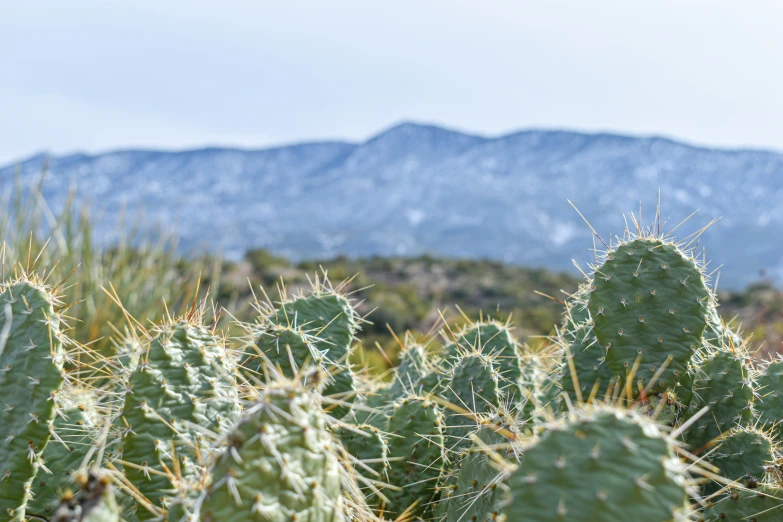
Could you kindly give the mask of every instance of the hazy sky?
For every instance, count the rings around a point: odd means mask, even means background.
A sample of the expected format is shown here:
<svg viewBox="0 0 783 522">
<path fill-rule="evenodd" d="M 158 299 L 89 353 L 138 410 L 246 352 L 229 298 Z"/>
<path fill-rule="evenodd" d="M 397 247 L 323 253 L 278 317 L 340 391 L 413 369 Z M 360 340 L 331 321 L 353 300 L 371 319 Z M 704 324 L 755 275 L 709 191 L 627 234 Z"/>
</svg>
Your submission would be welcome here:
<svg viewBox="0 0 783 522">
<path fill-rule="evenodd" d="M 0 161 L 4 162 L 46 149 L 56 152 L 132 147 L 180 148 L 219 143 L 251 147 L 322 138 L 360 140 L 401 120 L 432 122 L 484 134 L 497 134 L 532 126 L 663 134 L 705 144 L 783 148 L 783 1 L 723 0 L 506 0 L 393 0 L 169 1 L 165 0 L 0 0 Z"/>
</svg>

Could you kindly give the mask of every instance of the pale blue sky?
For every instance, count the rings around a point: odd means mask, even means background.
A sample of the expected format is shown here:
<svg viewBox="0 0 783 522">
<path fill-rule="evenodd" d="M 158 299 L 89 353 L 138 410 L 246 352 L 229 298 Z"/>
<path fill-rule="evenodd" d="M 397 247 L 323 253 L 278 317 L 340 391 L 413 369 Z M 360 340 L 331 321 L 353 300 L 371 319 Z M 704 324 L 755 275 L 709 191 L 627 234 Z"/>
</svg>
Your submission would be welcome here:
<svg viewBox="0 0 783 522">
<path fill-rule="evenodd" d="M 215 144 L 251 147 L 323 138 L 360 140 L 403 119 L 430 122 L 493 135 L 530 126 L 663 134 L 703 144 L 783 148 L 783 75 L 780 58 L 783 47 L 783 1 L 723 0 L 558 0 L 528 1 L 394 0 L 169 1 L 165 0 L 0 0 L 0 161 L 5 162 L 45 149 L 57 152 L 133 147 L 178 148 Z"/>
</svg>

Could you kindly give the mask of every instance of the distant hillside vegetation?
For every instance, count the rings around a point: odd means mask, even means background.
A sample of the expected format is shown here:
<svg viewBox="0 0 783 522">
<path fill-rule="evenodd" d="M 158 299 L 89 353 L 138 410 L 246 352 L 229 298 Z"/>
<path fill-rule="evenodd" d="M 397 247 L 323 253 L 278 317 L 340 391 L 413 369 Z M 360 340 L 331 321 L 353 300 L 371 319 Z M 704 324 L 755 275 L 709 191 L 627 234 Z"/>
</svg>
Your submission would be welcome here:
<svg viewBox="0 0 783 522">
<path fill-rule="evenodd" d="M 388 327 L 400 337 L 408 330 L 423 336 L 444 319 L 449 323 L 457 325 L 463 320 L 460 311 L 475 321 L 481 314 L 504 320 L 510 317 L 518 339 L 534 343 L 553 333 L 554 326 L 561 321 L 562 305 L 537 293 L 543 293 L 560 300 L 576 289 L 579 280 L 569 274 L 534 268 L 525 268 L 493 261 L 440 258 L 431 256 L 352 259 L 341 257 L 332 260 L 292 262 L 261 249 L 249 251 L 242 261 L 229 263 L 224 266 L 218 299 L 223 305 L 249 319 L 253 311 L 233 305 L 251 297 L 248 281 L 256 288 L 262 286 L 273 301 L 279 298 L 277 287 L 283 280 L 289 294 L 308 284 L 308 277 L 324 270 L 334 283 L 353 277 L 350 285 L 354 298 L 360 303 L 359 310 L 370 323 L 363 326 L 363 341 L 368 349 L 378 342 L 392 359 L 399 348 Z M 762 283 L 741 291 L 721 292 L 720 311 L 726 320 L 734 319 L 752 339 L 754 347 L 763 347 L 762 352 L 774 351 L 783 340 L 783 294 L 770 283 Z"/>
</svg>

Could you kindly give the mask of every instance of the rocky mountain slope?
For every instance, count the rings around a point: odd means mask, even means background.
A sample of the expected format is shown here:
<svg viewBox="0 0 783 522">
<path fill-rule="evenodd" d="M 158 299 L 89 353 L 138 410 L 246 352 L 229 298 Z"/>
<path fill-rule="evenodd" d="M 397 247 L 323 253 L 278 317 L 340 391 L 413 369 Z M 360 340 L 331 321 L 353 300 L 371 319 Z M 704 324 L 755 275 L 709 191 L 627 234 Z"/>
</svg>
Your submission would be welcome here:
<svg viewBox="0 0 783 522">
<path fill-rule="evenodd" d="M 412 255 L 424 252 L 456 257 L 489 258 L 517 264 L 561 269 L 570 267 L 572 258 L 584 264 L 591 260 L 591 232 L 566 200 L 572 200 L 607 242 L 611 233 L 620 234 L 625 226 L 621 214 L 643 206 L 643 222 L 651 223 L 660 188 L 664 215 L 670 228 L 694 210 L 701 209 L 677 234 L 686 235 L 716 217 L 724 217 L 703 236 L 714 267 L 722 264 L 721 285 L 739 287 L 765 275 L 783 281 L 783 154 L 767 151 L 699 148 L 666 139 L 530 130 L 492 138 L 469 135 L 437 127 L 406 123 L 392 128 L 363 143 L 322 142 L 255 150 L 214 148 L 173 152 L 142 150 L 118 151 L 95 155 L 78 154 L 52 157 L 43 195 L 54 208 L 61 205 L 73 185 L 100 210 L 99 238 L 111 242 L 124 209 L 130 217 L 143 210 L 146 223 L 178 228 L 184 248 L 208 248 L 238 258 L 249 248 L 261 247 L 295 259 L 335 256 Z M 0 169 L 0 184 L 9 189 L 18 167 L 26 184 L 38 177 L 44 157 L 37 156 Z"/>
</svg>

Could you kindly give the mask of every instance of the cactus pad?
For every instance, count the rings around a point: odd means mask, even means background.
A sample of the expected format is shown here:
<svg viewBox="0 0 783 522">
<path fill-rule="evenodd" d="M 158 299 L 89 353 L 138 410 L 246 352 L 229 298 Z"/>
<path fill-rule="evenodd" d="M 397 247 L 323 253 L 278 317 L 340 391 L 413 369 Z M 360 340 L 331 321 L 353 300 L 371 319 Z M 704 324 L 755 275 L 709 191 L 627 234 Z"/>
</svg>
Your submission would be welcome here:
<svg viewBox="0 0 783 522">
<path fill-rule="evenodd" d="M 693 353 L 701 347 L 701 338 L 707 324 L 707 315 L 713 298 L 694 259 L 681 251 L 673 244 L 654 239 L 637 239 L 622 245 L 607 255 L 607 259 L 596 271 L 588 306 L 595 325 L 594 333 L 606 355 L 606 364 L 613 373 L 624 378 L 641 354 L 641 364 L 637 376 L 645 382 L 650 381 L 663 364 L 667 365 L 655 384 L 657 390 L 673 389 L 686 372 Z"/>
<path fill-rule="evenodd" d="M 764 368 L 762 372 L 757 378 L 757 388 L 760 399 L 755 404 L 756 409 L 760 422 L 769 427 L 774 425 L 783 420 L 783 359 L 778 358 L 769 362 Z"/>
<path fill-rule="evenodd" d="M 122 443 L 125 475 L 154 506 L 164 507 L 174 488 L 166 472 L 179 469 L 184 480 L 196 479 L 203 471 L 210 444 L 191 424 L 196 425 L 218 434 L 231 426 L 240 414 L 236 387 L 231 384 L 231 373 L 224 347 L 206 328 L 186 321 L 177 321 L 159 328 L 157 335 L 149 344 L 129 382 L 130 392 L 126 395 L 122 416 L 125 433 Z M 138 515 L 141 520 L 152 518 L 153 514 L 139 506 Z"/>
<path fill-rule="evenodd" d="M 753 428 L 736 428 L 718 440 L 720 446 L 710 454 L 710 462 L 720 469 L 725 478 L 739 482 L 743 477 L 750 476 L 759 481 L 764 475 L 765 466 L 774 460 L 775 443 L 770 435 Z M 705 489 L 708 494 L 718 491 L 723 485 L 716 483 L 709 483 Z"/>
<path fill-rule="evenodd" d="M 729 432 L 737 426 L 747 424 L 753 416 L 752 405 L 755 398 L 751 372 L 743 357 L 730 352 L 718 350 L 704 355 L 698 363 L 698 368 L 693 387 L 694 397 L 689 409 L 694 413 L 705 406 L 710 407 L 709 411 L 698 419 L 685 434 L 684 439 L 693 451 L 699 451 L 711 441 Z"/>
<path fill-rule="evenodd" d="M 38 471 L 41 456 L 50 438 L 50 429 L 55 413 L 56 395 L 63 382 L 62 370 L 64 357 L 62 339 L 59 329 L 60 321 L 54 310 L 56 299 L 45 286 L 26 279 L 3 285 L 0 294 L 0 395 L 4 406 L 0 415 L 0 516 L 6 521 L 23 521 L 32 482 Z"/>
<path fill-rule="evenodd" d="M 783 496 L 780 488 L 770 485 L 761 485 L 757 488 L 744 491 L 740 490 L 733 490 L 705 510 L 700 516 L 699 520 L 705 522 L 779 522 L 783 517 Z"/>
<path fill-rule="evenodd" d="M 631 520 L 668 521 L 686 512 L 688 495 L 683 477 L 669 441 L 661 434 L 653 423 L 633 413 L 601 407 L 580 412 L 566 424 L 558 423 L 545 432 L 537 443 L 527 451 L 509 481 L 511 499 L 506 509 L 507 520 L 520 520 L 586 522 L 624 522 Z"/>
<path fill-rule="evenodd" d="M 101 421 L 95 407 L 96 397 L 93 391 L 86 389 L 63 392 L 57 403 L 61 411 L 54 421 L 53 426 L 54 437 L 49 443 L 43 453 L 43 463 L 51 473 L 39 472 L 33 484 L 33 497 L 28 504 L 27 513 L 32 514 L 50 516 L 59 503 L 62 492 L 74 487 L 77 474 L 89 462 L 84 462 L 95 441 L 97 434 L 97 424 Z"/>
<path fill-rule="evenodd" d="M 390 484 L 402 488 L 398 491 L 383 491 L 392 500 L 386 511 L 395 518 L 405 512 L 421 513 L 426 505 L 436 498 L 437 491 L 436 487 L 443 463 L 443 450 L 444 444 L 441 428 L 442 424 L 441 415 L 434 403 L 420 397 L 412 396 L 401 399 L 396 403 L 388 425 L 390 466 L 388 475 Z"/>
<path fill-rule="evenodd" d="M 200 507 L 201 522 L 289 522 L 293 520 L 304 522 L 337 522 L 343 520 L 340 486 L 340 464 L 333 453 L 331 437 L 325 429 L 325 416 L 305 390 L 295 385 L 283 383 L 267 389 L 258 404 L 250 407 L 228 438 L 229 447 L 218 459 L 214 466 L 212 483 L 202 500 Z"/>
</svg>

